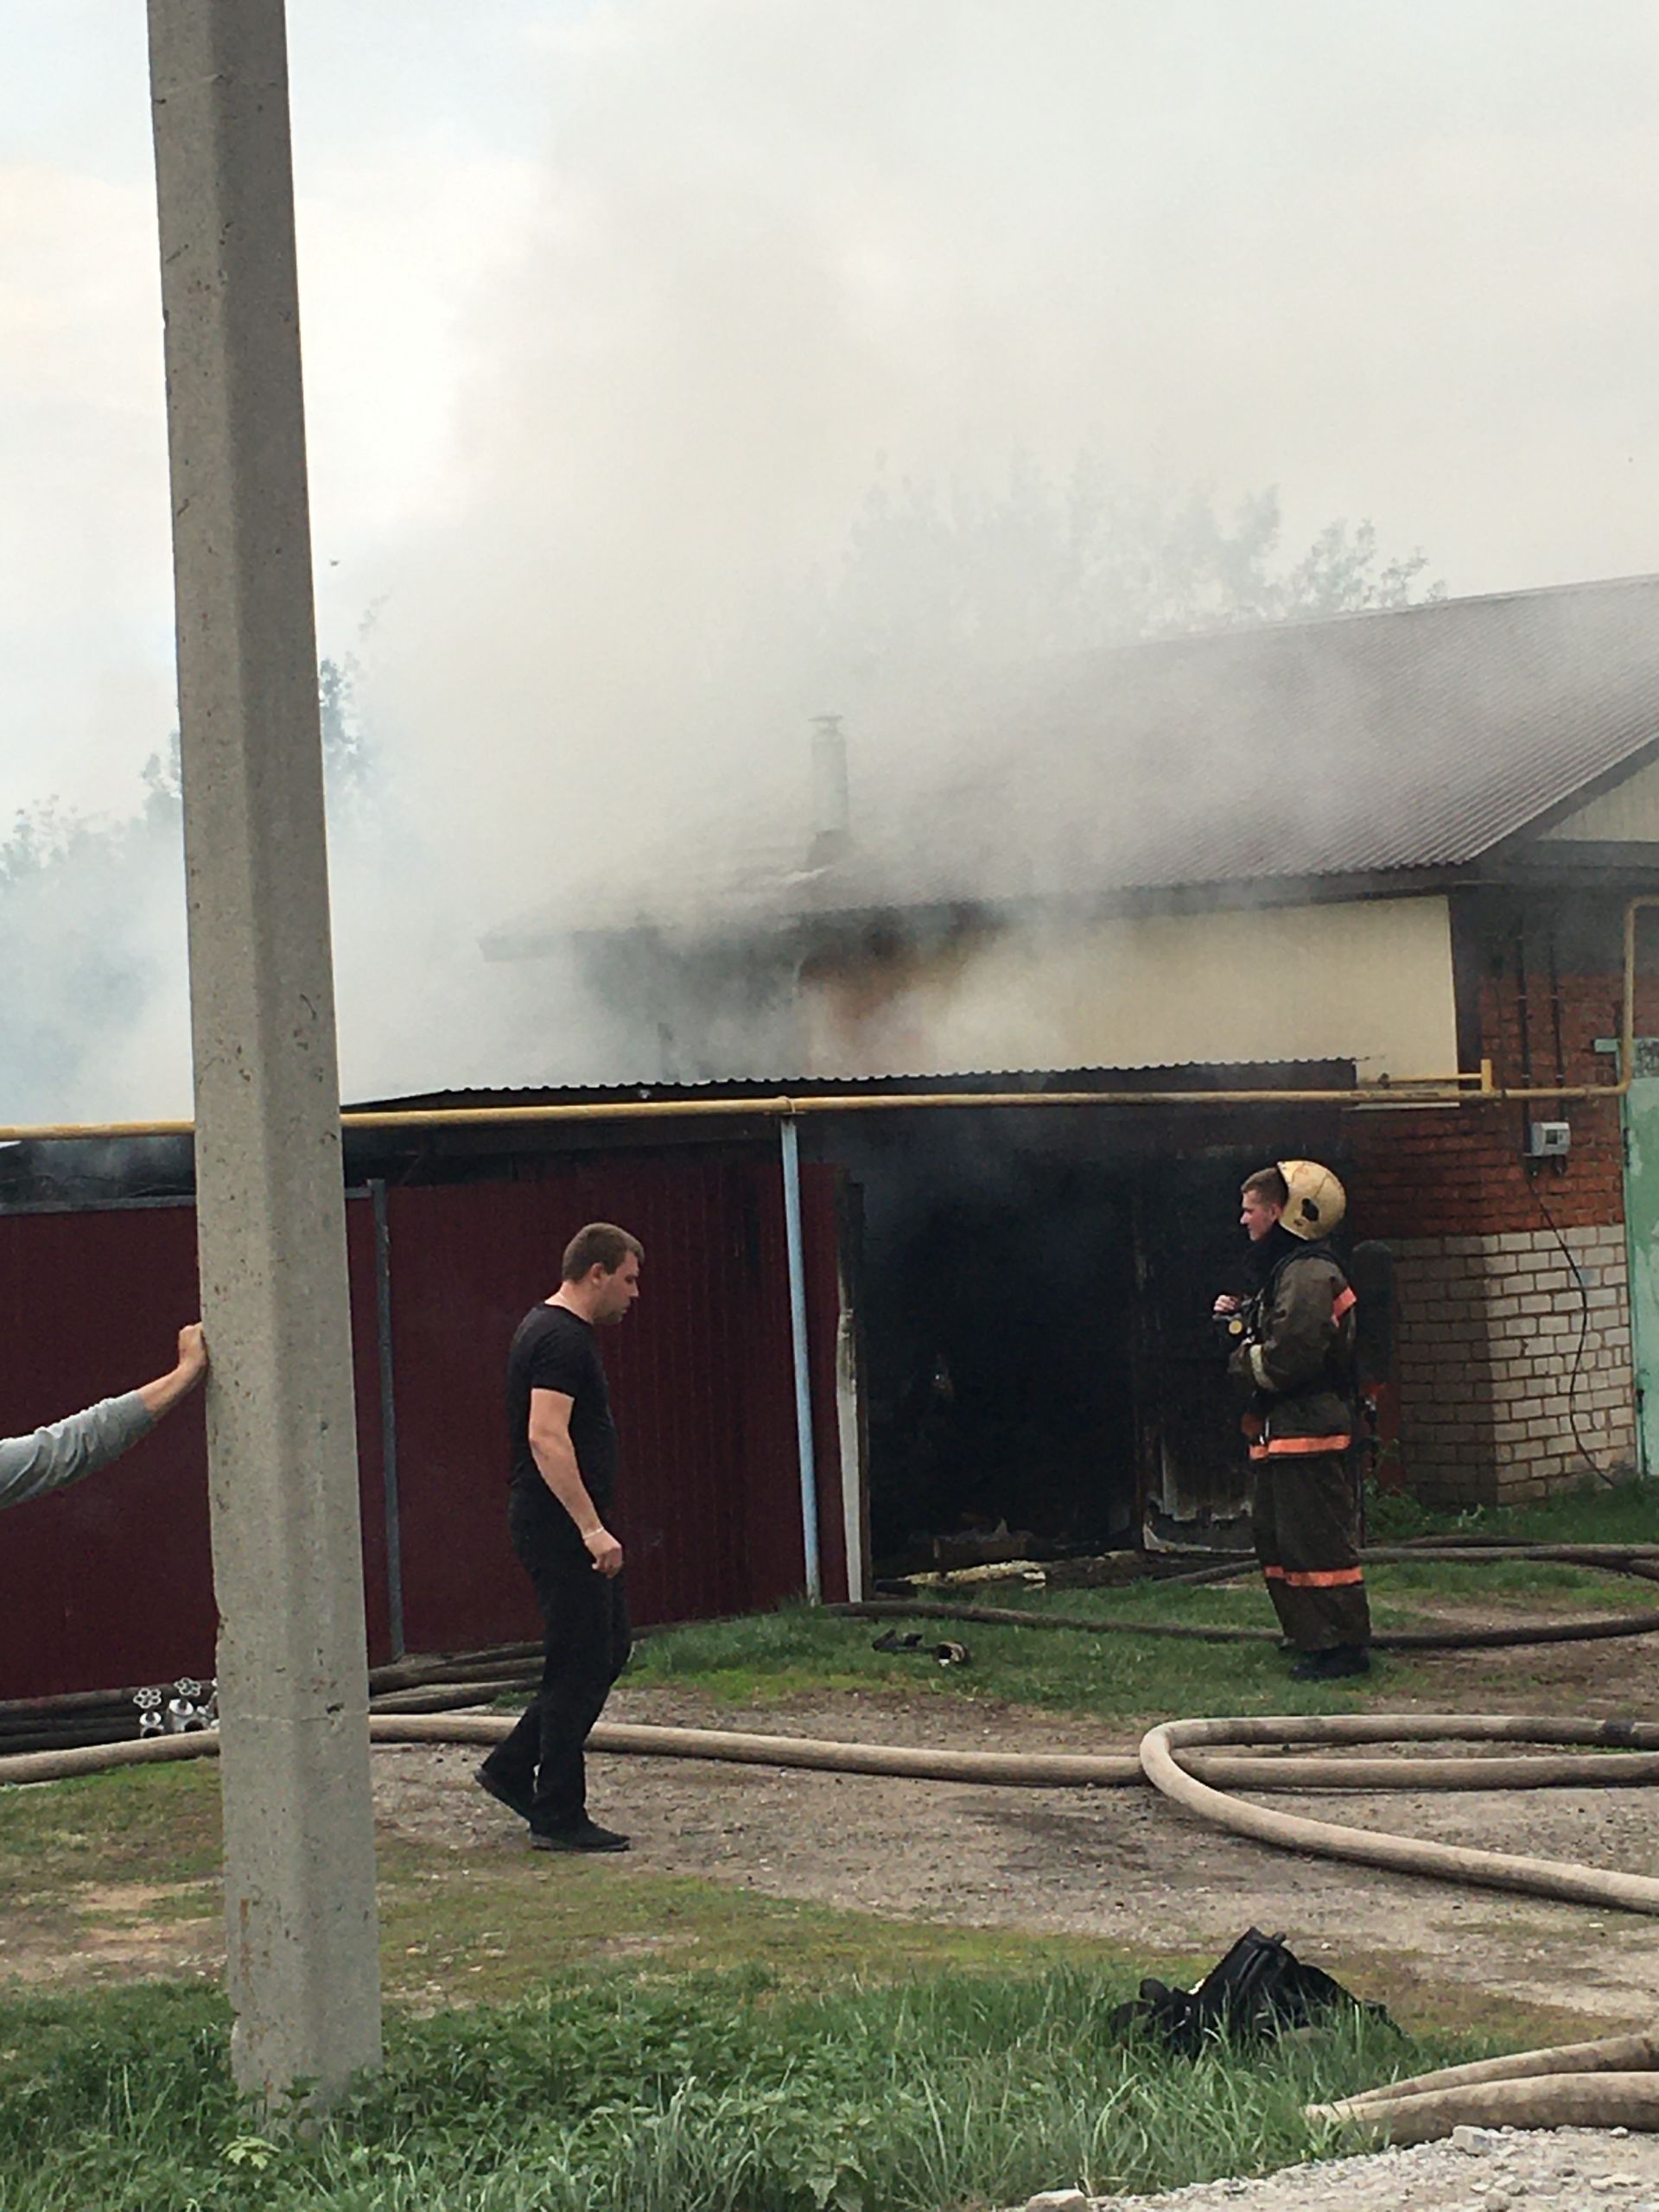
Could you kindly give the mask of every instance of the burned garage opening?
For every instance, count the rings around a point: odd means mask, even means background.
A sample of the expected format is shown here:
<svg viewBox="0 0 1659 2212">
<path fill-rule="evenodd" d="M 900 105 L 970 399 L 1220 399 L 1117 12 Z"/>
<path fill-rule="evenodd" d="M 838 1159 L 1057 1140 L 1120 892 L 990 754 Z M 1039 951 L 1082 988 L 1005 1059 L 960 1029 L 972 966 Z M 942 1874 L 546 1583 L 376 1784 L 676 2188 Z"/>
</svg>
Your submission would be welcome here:
<svg viewBox="0 0 1659 2212">
<path fill-rule="evenodd" d="M 865 1185 L 866 1387 L 868 1394 L 872 1539 L 878 1565 L 896 1555 L 971 1556 L 974 1538 L 1026 1531 L 1053 1546 L 1096 1548 L 1129 1535 L 1135 1510 L 1134 1394 L 1123 1327 L 1132 1299 L 1132 1249 L 1127 1196 L 1110 1170 L 1081 1154 L 1074 1133 L 1010 1126 L 1032 1117 L 1007 1115 L 950 1132 L 906 1117 L 886 1130 L 888 1169 Z"/>
<path fill-rule="evenodd" d="M 1138 1545 L 1236 1537 L 1245 1508 L 1245 1462 L 1210 1307 L 1217 1290 L 1246 1287 L 1236 1192 L 1243 1174 L 1276 1154 L 1332 1143 L 1328 1114 L 1287 1102 L 1286 1112 L 1170 1105 L 934 1109 L 849 1116 L 817 1127 L 815 1148 L 842 1168 L 855 1198 L 855 1278 L 873 1568 L 878 1575 L 1027 1555 L 1058 1557 Z M 1350 1069 L 1249 1069 L 951 1079 L 951 1088 L 1115 1090 L 1118 1088 L 1344 1087 Z"/>
</svg>

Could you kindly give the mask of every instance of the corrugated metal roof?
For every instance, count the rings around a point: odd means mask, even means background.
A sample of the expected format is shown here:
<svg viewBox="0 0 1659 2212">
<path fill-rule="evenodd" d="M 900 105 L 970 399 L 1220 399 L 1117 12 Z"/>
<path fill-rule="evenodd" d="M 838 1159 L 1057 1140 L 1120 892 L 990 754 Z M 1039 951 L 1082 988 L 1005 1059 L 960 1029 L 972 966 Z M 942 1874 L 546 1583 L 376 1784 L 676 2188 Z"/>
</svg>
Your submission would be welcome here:
<svg viewBox="0 0 1659 2212">
<path fill-rule="evenodd" d="M 632 1103 L 705 1097 L 753 1098 L 760 1108 L 785 1092 L 792 1096 L 882 1094 L 945 1090 L 1077 1090 L 1123 1089 L 1345 1088 L 1356 1079 L 1351 1061 L 1321 1060 L 1238 1064 L 1195 1063 L 1056 1070 L 999 1069 L 867 1075 L 779 1073 L 762 1077 L 719 1077 L 679 1082 L 659 1080 L 602 1084 L 531 1085 L 454 1089 L 356 1102 L 345 1109 L 349 1112 L 450 1111 L 569 1103 Z M 347 1137 L 372 1144 L 375 1135 L 347 1130 Z"/>
<path fill-rule="evenodd" d="M 937 895 L 1001 897 L 1427 869 L 1472 862 L 1639 760 L 1659 741 L 1659 579 L 1643 578 L 1199 637 L 1088 656 L 1009 683 L 985 709 L 959 770 L 908 817 L 906 884 Z M 895 822 L 875 823 L 864 838 L 839 890 L 868 893 L 893 874 Z"/>
<path fill-rule="evenodd" d="M 872 909 L 1096 898 L 1115 893 L 1431 870 L 1472 863 L 1637 766 L 1659 744 L 1659 578 L 1643 577 L 1469 599 L 1325 620 L 1243 628 L 1077 656 L 977 686 L 973 696 L 895 705 L 864 747 L 882 759 L 880 783 L 853 758 L 853 851 L 837 865 L 810 870 L 783 864 L 731 869 L 725 883 L 658 894 L 652 912 L 613 918 L 722 932 Z M 497 950 L 530 950 L 538 937 L 535 925 L 499 932 Z"/>
</svg>

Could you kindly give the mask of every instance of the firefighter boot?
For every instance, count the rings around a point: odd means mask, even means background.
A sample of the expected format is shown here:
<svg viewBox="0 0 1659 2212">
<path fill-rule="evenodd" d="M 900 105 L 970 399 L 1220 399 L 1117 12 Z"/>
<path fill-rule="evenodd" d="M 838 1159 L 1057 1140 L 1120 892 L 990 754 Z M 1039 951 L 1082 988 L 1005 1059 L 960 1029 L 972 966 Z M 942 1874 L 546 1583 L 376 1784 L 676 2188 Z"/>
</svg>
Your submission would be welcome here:
<svg viewBox="0 0 1659 2212">
<path fill-rule="evenodd" d="M 1300 1681 L 1326 1681 L 1368 1674 L 1370 1664 L 1368 1650 L 1362 1645 L 1338 1645 L 1308 1652 L 1290 1670 L 1290 1679 Z"/>
</svg>

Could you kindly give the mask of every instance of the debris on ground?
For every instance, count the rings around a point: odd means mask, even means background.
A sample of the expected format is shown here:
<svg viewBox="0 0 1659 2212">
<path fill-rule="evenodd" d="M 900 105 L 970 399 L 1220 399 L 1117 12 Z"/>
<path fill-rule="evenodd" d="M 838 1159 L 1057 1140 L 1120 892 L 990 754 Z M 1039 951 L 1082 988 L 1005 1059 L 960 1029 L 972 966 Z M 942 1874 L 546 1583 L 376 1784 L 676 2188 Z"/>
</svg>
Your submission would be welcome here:
<svg viewBox="0 0 1659 2212">
<path fill-rule="evenodd" d="M 970 1663 L 970 1654 L 964 1645 L 953 1640 L 925 1641 L 921 1632 L 888 1630 L 872 1642 L 872 1649 L 881 1654 L 910 1654 L 930 1657 L 944 1666 L 964 1666 Z"/>
<path fill-rule="evenodd" d="M 1336 2012 L 1363 2013 L 1384 2024 L 1393 2025 L 1382 2006 L 1357 1998 L 1323 1969 L 1299 1961 L 1281 1936 L 1270 1937 L 1251 1926 L 1192 1990 L 1176 1989 L 1153 1977 L 1141 1980 L 1138 1999 L 1115 2009 L 1109 2024 L 1117 2031 L 1147 2034 L 1179 2056 L 1195 2056 L 1217 2033 L 1254 2041 L 1268 2040 L 1281 2032 L 1303 2029 Z"/>
</svg>

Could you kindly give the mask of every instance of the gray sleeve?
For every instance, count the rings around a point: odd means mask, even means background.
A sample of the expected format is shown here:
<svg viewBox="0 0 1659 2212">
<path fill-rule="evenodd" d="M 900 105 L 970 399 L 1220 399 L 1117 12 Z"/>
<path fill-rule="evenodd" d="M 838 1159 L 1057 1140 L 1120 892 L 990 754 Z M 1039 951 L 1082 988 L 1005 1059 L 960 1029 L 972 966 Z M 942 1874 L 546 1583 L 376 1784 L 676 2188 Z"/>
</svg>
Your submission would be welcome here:
<svg viewBox="0 0 1659 2212">
<path fill-rule="evenodd" d="M 25 1437 L 0 1440 L 0 1508 L 25 1503 L 73 1483 L 106 1465 L 150 1430 L 156 1423 L 137 1391 L 102 1402 Z"/>
</svg>

